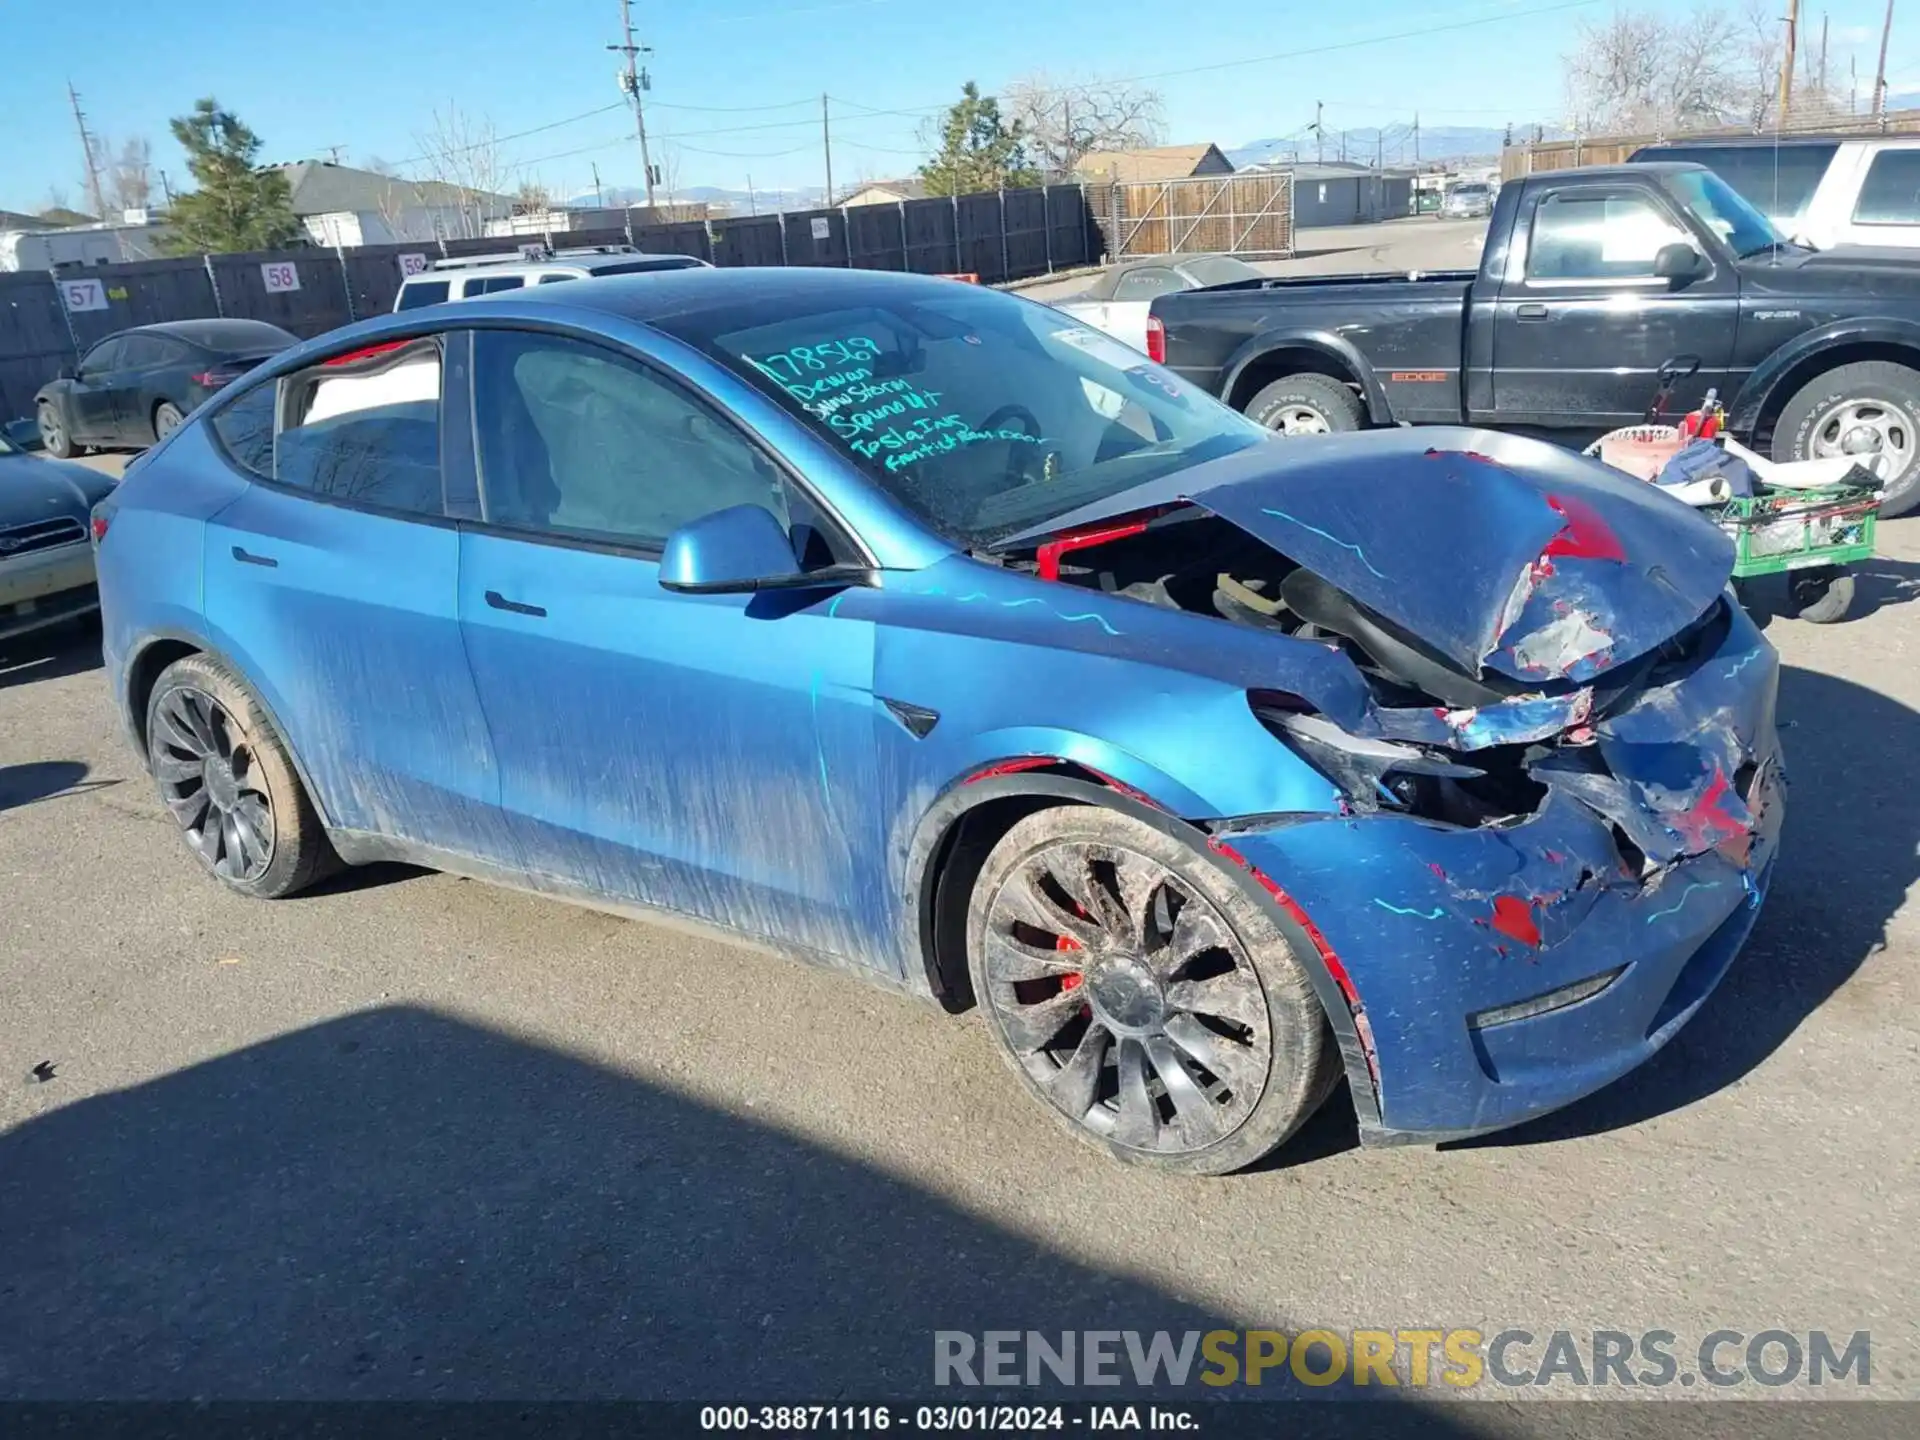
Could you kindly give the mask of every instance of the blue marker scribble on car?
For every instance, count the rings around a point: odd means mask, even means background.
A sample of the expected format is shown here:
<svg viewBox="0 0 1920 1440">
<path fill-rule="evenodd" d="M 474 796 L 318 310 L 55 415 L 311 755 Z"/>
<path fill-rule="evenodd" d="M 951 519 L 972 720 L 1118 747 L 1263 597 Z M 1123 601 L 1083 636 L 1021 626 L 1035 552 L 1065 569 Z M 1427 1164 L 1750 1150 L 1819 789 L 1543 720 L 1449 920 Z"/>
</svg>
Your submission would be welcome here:
<svg viewBox="0 0 1920 1440">
<path fill-rule="evenodd" d="M 1732 558 L 1719 532 L 1658 491 L 1531 440 L 1453 429 L 1272 443 L 1251 423 L 1048 309 L 984 289 L 904 274 L 694 271 L 555 287 L 367 322 L 284 354 L 194 417 L 95 511 L 107 665 L 122 717 L 191 848 L 226 886 L 265 898 L 295 893 L 336 864 L 404 859 L 611 908 L 662 911 L 984 1013 L 1020 1083 L 1079 1135 L 1125 1160 L 1199 1172 L 1242 1167 L 1289 1136 L 1345 1073 L 1367 1139 L 1436 1139 L 1507 1126 L 1584 1096 L 1647 1059 L 1703 1004 L 1753 924 L 1781 826 L 1773 650 L 1723 594 Z"/>
</svg>

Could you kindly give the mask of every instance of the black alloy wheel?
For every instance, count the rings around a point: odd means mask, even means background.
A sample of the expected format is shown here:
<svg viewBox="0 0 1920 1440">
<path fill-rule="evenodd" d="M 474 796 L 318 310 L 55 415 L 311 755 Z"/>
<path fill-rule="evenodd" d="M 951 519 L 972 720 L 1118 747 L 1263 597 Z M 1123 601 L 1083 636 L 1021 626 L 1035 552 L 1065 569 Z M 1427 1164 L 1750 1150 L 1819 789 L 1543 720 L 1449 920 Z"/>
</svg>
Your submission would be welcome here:
<svg viewBox="0 0 1920 1440">
<path fill-rule="evenodd" d="M 163 797 L 196 854 L 220 877 L 237 883 L 258 880 L 273 862 L 277 833 L 272 799 L 250 739 L 218 699 L 197 688 L 182 686 L 168 691 L 154 713 L 149 740 L 151 764 Z"/>
</svg>

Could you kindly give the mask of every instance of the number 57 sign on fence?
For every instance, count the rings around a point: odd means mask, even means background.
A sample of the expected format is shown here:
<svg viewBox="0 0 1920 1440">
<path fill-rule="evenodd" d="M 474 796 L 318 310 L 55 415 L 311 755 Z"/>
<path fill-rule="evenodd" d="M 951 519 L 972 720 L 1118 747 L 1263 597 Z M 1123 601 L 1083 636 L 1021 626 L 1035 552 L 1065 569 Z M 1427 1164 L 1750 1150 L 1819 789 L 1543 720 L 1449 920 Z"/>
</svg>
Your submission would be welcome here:
<svg viewBox="0 0 1920 1440">
<path fill-rule="evenodd" d="M 270 293 L 296 292 L 301 288 L 296 264 L 289 261 L 263 263 L 260 268 L 266 290 Z"/>
<path fill-rule="evenodd" d="M 110 308 L 103 281 L 89 278 L 60 281 L 59 288 L 65 308 L 70 313 L 93 311 L 104 311 Z"/>
</svg>

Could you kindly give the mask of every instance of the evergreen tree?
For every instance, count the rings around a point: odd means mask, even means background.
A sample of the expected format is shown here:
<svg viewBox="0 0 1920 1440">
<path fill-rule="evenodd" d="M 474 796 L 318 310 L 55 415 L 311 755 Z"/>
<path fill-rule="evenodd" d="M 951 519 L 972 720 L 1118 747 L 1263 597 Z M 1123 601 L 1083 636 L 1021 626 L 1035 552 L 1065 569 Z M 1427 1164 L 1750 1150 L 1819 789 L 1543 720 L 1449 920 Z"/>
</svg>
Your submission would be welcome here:
<svg viewBox="0 0 1920 1440">
<path fill-rule="evenodd" d="M 214 98 L 200 99 L 191 114 L 170 120 L 171 131 L 186 153 L 188 168 L 198 189 L 175 199 L 170 209 L 168 246 L 177 253 L 232 252 L 275 249 L 300 239 L 303 231 L 292 211 L 288 181 L 282 172 L 255 168 L 262 141 L 234 114 L 220 108 Z"/>
<path fill-rule="evenodd" d="M 928 195 L 949 196 L 1040 184 L 1040 175 L 1030 163 L 1025 148 L 1025 129 L 1018 120 L 1009 123 L 1002 117 L 996 97 L 982 97 L 975 81 L 964 84 L 962 99 L 949 109 L 941 128 L 941 150 L 919 170 Z"/>
</svg>

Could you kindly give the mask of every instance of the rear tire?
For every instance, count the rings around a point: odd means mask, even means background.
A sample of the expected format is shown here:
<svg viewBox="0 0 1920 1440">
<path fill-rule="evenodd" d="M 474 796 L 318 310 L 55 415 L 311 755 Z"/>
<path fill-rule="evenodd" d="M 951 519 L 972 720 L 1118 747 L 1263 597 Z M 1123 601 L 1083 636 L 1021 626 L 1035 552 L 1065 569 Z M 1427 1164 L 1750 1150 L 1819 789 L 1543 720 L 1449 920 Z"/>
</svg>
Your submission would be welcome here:
<svg viewBox="0 0 1920 1440">
<path fill-rule="evenodd" d="M 50 402 L 43 402 L 37 408 L 36 417 L 43 447 L 49 456 L 60 459 L 72 458 L 76 450 L 71 435 L 60 418 L 57 408 Z"/>
<path fill-rule="evenodd" d="M 165 803 L 196 858 L 227 888 L 252 898 L 277 899 L 297 893 L 340 865 L 283 742 L 245 684 L 223 664 L 202 653 L 181 658 L 162 672 L 150 696 L 146 717 L 149 765 Z"/>
<path fill-rule="evenodd" d="M 1891 518 L 1920 505 L 1920 371 L 1892 362 L 1872 361 L 1840 366 L 1816 378 L 1791 398 L 1775 423 L 1771 457 L 1777 461 L 1794 461 L 1855 452 L 1870 470 L 1877 455 L 1897 455 L 1898 473 L 1880 475 L 1885 491 L 1880 513 Z"/>
<path fill-rule="evenodd" d="M 1244 412 L 1249 418 L 1271 430 L 1291 436 L 1349 432 L 1365 428 L 1366 414 L 1359 398 L 1346 384 L 1321 374 L 1304 372 L 1284 377 L 1263 387 L 1249 401 Z"/>
<path fill-rule="evenodd" d="M 1339 1056 L 1311 980 L 1269 913 L 1210 857 L 1139 820 L 1096 806 L 1068 806 L 1040 811 L 1016 823 L 991 852 L 975 885 L 968 914 L 968 958 L 974 990 L 1004 1059 L 1044 1108 L 1077 1138 L 1126 1163 L 1179 1173 L 1222 1174 L 1248 1166 L 1286 1141 L 1324 1101 L 1341 1075 Z"/>
<path fill-rule="evenodd" d="M 155 408 L 152 419 L 156 443 L 163 441 L 184 421 L 184 414 L 171 401 L 162 401 Z"/>
</svg>

